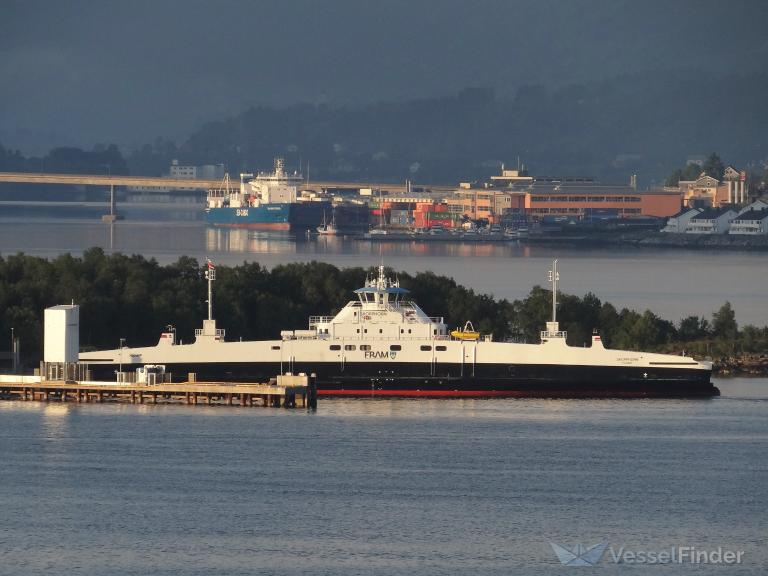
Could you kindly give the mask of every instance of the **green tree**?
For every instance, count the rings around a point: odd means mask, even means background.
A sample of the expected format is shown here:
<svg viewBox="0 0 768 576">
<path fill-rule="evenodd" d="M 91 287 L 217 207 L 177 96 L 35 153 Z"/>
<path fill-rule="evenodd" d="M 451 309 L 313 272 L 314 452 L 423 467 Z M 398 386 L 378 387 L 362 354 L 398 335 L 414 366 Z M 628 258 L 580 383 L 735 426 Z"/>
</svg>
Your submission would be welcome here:
<svg viewBox="0 0 768 576">
<path fill-rule="evenodd" d="M 538 342 L 541 330 L 545 329 L 545 323 L 551 319 L 551 314 L 552 292 L 539 286 L 534 286 L 527 298 L 522 301 L 515 301 L 513 304 L 514 311 L 513 316 L 513 332 L 523 339 L 527 342 Z"/>
<path fill-rule="evenodd" d="M 703 171 L 708 175 L 720 181 L 724 180 L 723 179 L 725 167 L 719 156 L 713 152 L 706 160 L 703 166 Z"/>
<path fill-rule="evenodd" d="M 681 320 L 678 330 L 678 339 L 682 342 L 691 342 L 705 338 L 708 334 L 709 328 L 709 323 L 705 318 L 692 315 Z"/>
<path fill-rule="evenodd" d="M 735 340 L 738 334 L 738 327 L 735 318 L 735 313 L 731 306 L 730 302 L 727 301 L 718 311 L 713 314 L 712 330 L 714 338 L 721 340 Z"/>
<path fill-rule="evenodd" d="M 686 181 L 696 180 L 700 175 L 702 171 L 702 167 L 697 164 L 689 163 L 682 169 L 675 170 L 667 179 L 665 183 L 668 186 L 673 187 L 678 186 L 681 180 Z"/>
<path fill-rule="evenodd" d="M 740 343 L 742 351 L 748 353 L 761 353 L 765 354 L 768 350 L 768 327 L 760 328 L 750 325 L 745 325 L 740 332 Z"/>
</svg>

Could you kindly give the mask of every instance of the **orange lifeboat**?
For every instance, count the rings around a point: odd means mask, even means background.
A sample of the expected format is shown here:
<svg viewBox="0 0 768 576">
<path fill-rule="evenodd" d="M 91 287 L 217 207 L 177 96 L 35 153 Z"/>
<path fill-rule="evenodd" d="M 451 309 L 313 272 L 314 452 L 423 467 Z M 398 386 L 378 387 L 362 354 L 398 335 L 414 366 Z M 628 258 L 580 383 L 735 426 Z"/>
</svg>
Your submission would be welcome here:
<svg viewBox="0 0 768 576">
<path fill-rule="evenodd" d="M 479 339 L 480 333 L 475 330 L 471 322 L 472 321 L 467 321 L 463 329 L 458 327 L 449 334 L 456 340 L 471 341 L 475 341 Z"/>
</svg>

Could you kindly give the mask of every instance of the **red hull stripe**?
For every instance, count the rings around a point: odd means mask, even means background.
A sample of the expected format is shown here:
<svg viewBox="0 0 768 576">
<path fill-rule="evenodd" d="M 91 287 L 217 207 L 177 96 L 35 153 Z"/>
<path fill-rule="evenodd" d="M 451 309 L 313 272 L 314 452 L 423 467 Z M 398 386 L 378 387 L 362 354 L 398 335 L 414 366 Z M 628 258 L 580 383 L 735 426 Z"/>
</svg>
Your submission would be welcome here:
<svg viewBox="0 0 768 576">
<path fill-rule="evenodd" d="M 229 223 L 225 224 L 221 223 L 214 223 L 213 225 L 217 227 L 232 228 L 244 228 L 260 230 L 290 230 L 290 223 L 249 223 Z"/>
<path fill-rule="evenodd" d="M 509 391 L 484 391 L 452 390 L 418 390 L 414 389 L 406 390 L 366 390 L 362 389 L 354 390 L 327 390 L 319 389 L 317 394 L 332 396 L 408 396 L 413 397 L 417 396 L 430 397 L 464 397 L 473 396 L 478 397 L 501 396 L 512 396 L 519 395 L 521 392 Z"/>
<path fill-rule="evenodd" d="M 639 398 L 667 396 L 655 391 L 611 391 L 601 390 L 567 391 L 558 390 L 542 391 L 520 390 L 501 391 L 497 390 L 419 390 L 415 389 L 405 390 L 358 390 L 318 389 L 318 395 L 326 396 L 371 397 L 375 396 L 400 397 L 468 397 L 485 398 L 489 397 L 548 398 L 594 398 L 598 397 L 615 398 Z M 674 392 L 667 395 L 675 396 Z M 695 396 L 689 392 L 688 396 Z"/>
</svg>

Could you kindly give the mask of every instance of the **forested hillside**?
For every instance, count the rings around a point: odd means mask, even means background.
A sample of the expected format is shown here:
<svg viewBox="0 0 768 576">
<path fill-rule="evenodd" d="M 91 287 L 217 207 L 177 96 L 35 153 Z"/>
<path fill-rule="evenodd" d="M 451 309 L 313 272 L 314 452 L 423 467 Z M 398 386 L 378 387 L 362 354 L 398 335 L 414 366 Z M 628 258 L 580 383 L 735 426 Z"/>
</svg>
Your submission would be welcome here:
<svg viewBox="0 0 768 576">
<path fill-rule="evenodd" d="M 353 107 L 333 107 L 306 104 L 285 108 L 253 107 L 236 116 L 207 123 L 176 149 L 161 139 L 137 151 L 130 159 L 132 173 L 167 165 L 172 155 L 192 164 L 225 163 L 231 172 L 270 168 L 274 155 L 285 155 L 288 165 L 309 164 L 312 179 L 385 180 L 450 183 L 484 177 L 496 172 L 500 163 L 515 164 L 519 156 L 535 175 L 593 176 L 608 182 L 628 183 L 629 175 L 638 173 L 641 186 L 659 184 L 690 155 L 704 155 L 715 151 L 740 167 L 762 172 L 760 162 L 768 158 L 763 126 L 768 125 L 765 95 L 768 91 L 768 75 L 717 77 L 709 72 L 661 73 L 620 77 L 598 83 L 564 86 L 552 91 L 536 85 L 519 88 L 512 97 L 497 96 L 492 89 L 468 89 L 455 96 Z"/>
</svg>

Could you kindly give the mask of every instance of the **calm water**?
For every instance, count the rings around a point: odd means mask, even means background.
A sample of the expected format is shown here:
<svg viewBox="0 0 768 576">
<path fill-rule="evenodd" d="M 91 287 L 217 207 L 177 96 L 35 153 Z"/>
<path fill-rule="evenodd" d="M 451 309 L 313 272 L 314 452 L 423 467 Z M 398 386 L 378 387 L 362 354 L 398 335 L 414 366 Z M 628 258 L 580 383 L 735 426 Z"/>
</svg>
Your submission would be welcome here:
<svg viewBox="0 0 768 576">
<path fill-rule="evenodd" d="M 545 285 L 552 258 L 560 258 L 561 290 L 580 296 L 590 291 L 619 307 L 651 310 L 665 318 L 676 322 L 688 315 L 709 316 L 727 300 L 733 304 L 738 322 L 768 325 L 765 287 L 768 283 L 767 254 L 713 251 L 559 248 L 516 244 L 400 243 L 375 244 L 340 238 L 295 238 L 282 234 L 208 228 L 200 221 L 201 211 L 189 204 L 171 210 L 161 206 L 157 208 L 124 204 L 120 209 L 127 219 L 111 226 L 97 221 L 104 208 L 98 206 L 64 209 L 0 206 L 0 255 L 22 252 L 49 257 L 66 252 L 78 254 L 90 246 L 99 246 L 109 252 L 140 253 L 164 263 L 175 261 L 179 256 L 210 257 L 221 264 L 237 264 L 253 260 L 270 267 L 285 262 L 319 260 L 342 266 L 371 266 L 383 259 L 386 265 L 412 273 L 427 270 L 454 277 L 456 281 L 481 292 L 512 299 L 525 297 L 535 284 Z M 444 310 L 426 310 L 440 316 Z"/>
<path fill-rule="evenodd" d="M 104 575 L 306 574 L 311 575 L 564 574 L 579 570 L 560 566 L 547 541 L 591 546 L 602 541 L 634 551 L 662 550 L 674 545 L 745 551 L 742 566 L 616 566 L 606 552 L 599 573 L 764 574 L 768 563 L 768 461 L 768 379 L 718 380 L 724 396 L 710 401 L 394 400 L 321 400 L 318 412 L 209 407 L 0 403 L 0 574 L 9 576 L 45 574 Z"/>
</svg>

